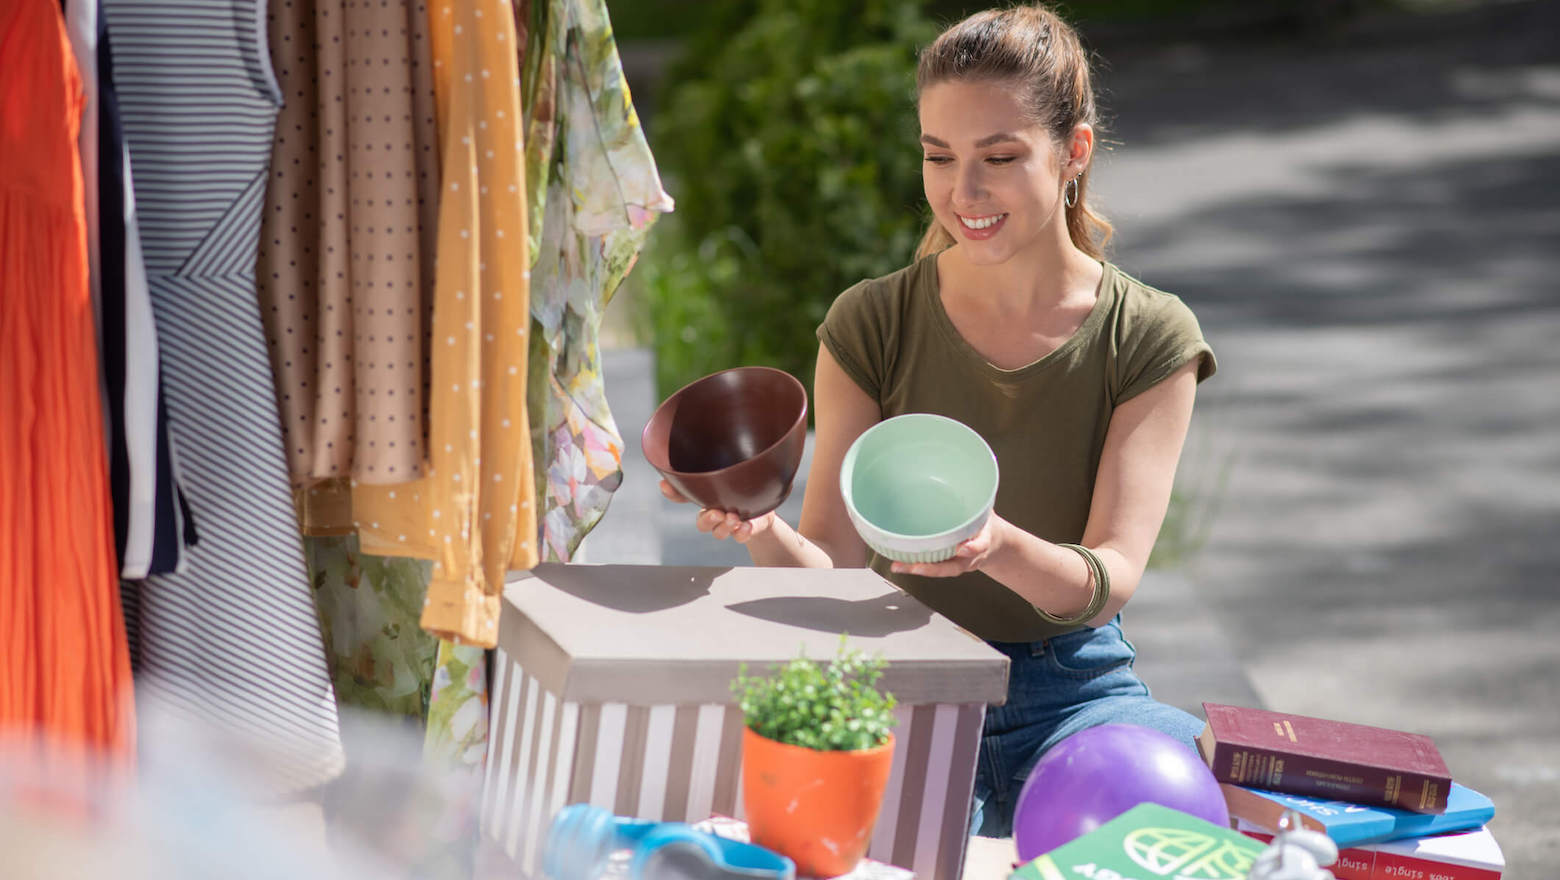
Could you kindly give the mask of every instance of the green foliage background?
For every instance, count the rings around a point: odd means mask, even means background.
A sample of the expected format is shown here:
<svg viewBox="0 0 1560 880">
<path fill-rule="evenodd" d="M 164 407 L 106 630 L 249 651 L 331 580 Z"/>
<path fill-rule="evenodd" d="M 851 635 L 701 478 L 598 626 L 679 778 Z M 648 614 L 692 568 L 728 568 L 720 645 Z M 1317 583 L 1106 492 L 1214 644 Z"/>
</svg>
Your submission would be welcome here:
<svg viewBox="0 0 1560 880">
<path fill-rule="evenodd" d="M 660 222 L 635 273 L 640 326 L 656 348 L 658 391 L 663 395 L 700 376 L 732 366 L 762 364 L 786 369 L 810 386 L 817 345 L 814 332 L 836 295 L 861 279 L 888 273 L 908 263 L 924 226 L 913 80 L 916 51 L 936 36 L 937 26 L 917 5 L 893 0 L 762 0 L 753 8 L 716 5 L 666 77 L 654 121 L 653 146 L 678 210 Z"/>
<path fill-rule="evenodd" d="M 630 1 L 613 6 L 614 21 L 648 39 L 676 39 L 679 59 L 660 77 L 648 134 L 667 188 L 677 200 L 676 212 L 658 221 L 638 266 L 626 281 L 635 332 L 654 347 L 658 398 L 712 371 L 743 365 L 768 365 L 787 370 L 811 388 L 818 326 L 836 295 L 859 280 L 889 273 L 909 263 L 928 218 L 921 187 L 914 79 L 917 52 L 948 24 L 991 2 L 956 0 L 664 0 L 642 5 Z M 1371 0 L 1323 4 L 1294 0 L 1254 6 L 1235 0 L 1082 0 L 1057 6 L 1089 42 L 1103 34 L 1155 43 L 1202 34 L 1283 31 L 1322 25 Z M 1184 566 L 1203 544 L 1227 474 L 1227 457 L 1196 480 L 1179 479 L 1151 566 Z"/>
<path fill-rule="evenodd" d="M 857 281 L 906 266 L 928 218 L 922 194 L 913 83 L 916 53 L 945 26 L 998 0 L 620 0 L 612 8 L 620 34 L 677 42 L 679 59 L 659 80 L 649 139 L 677 211 L 659 222 L 629 283 L 636 332 L 655 347 L 658 392 L 663 397 L 694 378 L 728 367 L 759 364 L 781 367 L 810 385 L 817 348 L 814 331 L 835 296 Z M 1377 0 L 1284 0 L 1261 5 L 1234 0 L 1073 0 L 1053 4 L 1092 45 L 1095 38 L 1156 45 L 1197 35 L 1289 32 L 1317 27 Z"/>
</svg>

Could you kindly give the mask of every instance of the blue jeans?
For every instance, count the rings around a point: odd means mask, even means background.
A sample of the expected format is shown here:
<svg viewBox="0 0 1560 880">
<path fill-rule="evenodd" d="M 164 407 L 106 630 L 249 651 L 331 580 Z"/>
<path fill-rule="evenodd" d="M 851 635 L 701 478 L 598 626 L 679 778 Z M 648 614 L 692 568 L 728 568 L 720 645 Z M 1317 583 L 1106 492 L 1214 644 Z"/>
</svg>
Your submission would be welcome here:
<svg viewBox="0 0 1560 880">
<path fill-rule="evenodd" d="M 1030 643 L 988 643 L 1011 659 L 1006 705 L 987 708 L 974 786 L 971 832 L 986 837 L 1006 837 L 1012 834 L 1013 813 L 1022 787 L 1038 760 L 1049 749 L 1080 729 L 1111 723 L 1129 723 L 1156 729 L 1177 739 L 1195 752 L 1194 738 L 1205 727 L 1202 721 L 1183 710 L 1153 700 L 1147 687 L 1132 670 L 1136 649 L 1123 635 L 1120 615 L 1105 625 Z"/>
</svg>

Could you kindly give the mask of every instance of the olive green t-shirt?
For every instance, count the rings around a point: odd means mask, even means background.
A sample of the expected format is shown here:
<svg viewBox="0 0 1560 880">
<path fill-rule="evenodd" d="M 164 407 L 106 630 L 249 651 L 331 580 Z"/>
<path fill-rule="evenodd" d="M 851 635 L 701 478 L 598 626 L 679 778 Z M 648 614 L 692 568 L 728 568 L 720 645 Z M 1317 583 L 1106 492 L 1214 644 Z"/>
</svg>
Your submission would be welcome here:
<svg viewBox="0 0 1560 880">
<path fill-rule="evenodd" d="M 1178 297 L 1150 288 L 1105 262 L 1096 303 L 1075 334 L 1043 358 L 1013 371 L 992 366 L 959 334 L 941 304 L 935 254 L 887 276 L 858 283 L 836 298 L 817 334 L 844 372 L 880 405 L 883 418 L 919 411 L 955 418 L 979 432 L 998 458 L 1000 482 L 994 511 L 1027 532 L 1053 542 L 1080 542 L 1087 521 L 1097 471 L 1113 408 L 1158 383 L 1195 358 L 1199 360 L 1198 381 L 1213 375 L 1217 364 L 1192 312 Z M 889 572 L 889 560 L 873 554 L 870 566 L 928 606 L 988 641 L 1025 642 L 1051 637 L 1069 629 L 1045 621 L 1028 602 L 981 572 L 951 578 L 927 578 Z"/>
</svg>

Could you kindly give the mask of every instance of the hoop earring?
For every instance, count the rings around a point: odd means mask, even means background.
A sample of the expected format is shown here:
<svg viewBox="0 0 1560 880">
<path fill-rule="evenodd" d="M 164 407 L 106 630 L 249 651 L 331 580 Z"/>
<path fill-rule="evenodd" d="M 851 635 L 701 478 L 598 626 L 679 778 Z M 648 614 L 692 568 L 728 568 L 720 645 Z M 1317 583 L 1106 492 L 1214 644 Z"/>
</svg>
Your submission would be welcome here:
<svg viewBox="0 0 1560 880">
<path fill-rule="evenodd" d="M 1067 208 L 1071 208 L 1075 207 L 1078 201 L 1079 193 L 1079 178 L 1081 177 L 1081 173 L 1068 181 L 1064 188 L 1064 203 Z"/>
</svg>

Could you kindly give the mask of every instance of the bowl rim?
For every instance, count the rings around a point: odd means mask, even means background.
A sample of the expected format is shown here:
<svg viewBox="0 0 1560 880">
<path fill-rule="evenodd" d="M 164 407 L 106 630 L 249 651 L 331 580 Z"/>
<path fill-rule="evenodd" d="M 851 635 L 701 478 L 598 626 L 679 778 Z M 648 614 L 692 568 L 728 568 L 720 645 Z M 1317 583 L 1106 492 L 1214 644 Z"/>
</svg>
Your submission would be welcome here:
<svg viewBox="0 0 1560 880">
<path fill-rule="evenodd" d="M 1000 465 L 990 446 L 980 434 L 961 421 L 935 413 L 904 413 L 881 420 L 864 431 L 851 444 L 841 462 L 839 477 L 839 488 L 850 518 L 857 524 L 858 532 L 863 525 L 882 538 L 907 542 L 925 542 L 944 536 L 956 535 L 978 521 L 991 515 L 1000 483 Z M 846 471 L 847 467 L 853 468 L 860 444 L 872 433 L 888 423 L 901 420 L 931 420 L 951 423 L 975 438 L 990 456 L 995 477 L 990 495 L 979 511 L 949 529 L 930 534 L 905 534 L 884 529 L 864 516 L 856 506 Z"/>
<path fill-rule="evenodd" d="M 727 368 L 692 380 L 664 399 L 653 411 L 641 432 L 641 451 L 652 468 L 665 475 L 708 477 L 729 473 L 746 466 L 784 444 L 793 436 L 799 426 L 805 427 L 809 409 L 808 393 L 802 382 L 787 371 L 767 366 L 754 365 Z M 647 438 L 657 416 L 671 403 L 693 387 L 727 373 L 759 371 L 773 373 L 784 377 L 801 395 L 802 407 L 797 419 L 785 430 L 777 440 L 752 456 L 719 469 L 704 471 L 684 471 L 671 467 L 668 455 L 664 466 L 651 454 Z"/>
</svg>

